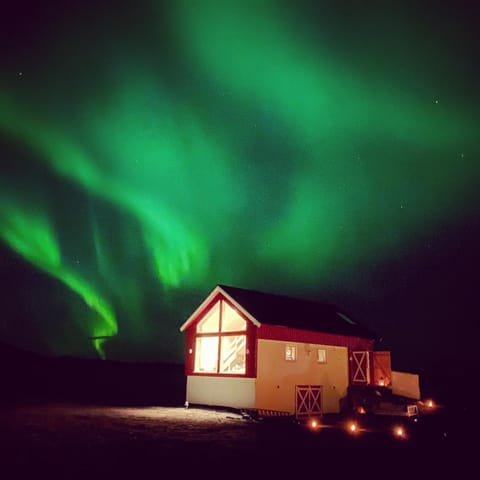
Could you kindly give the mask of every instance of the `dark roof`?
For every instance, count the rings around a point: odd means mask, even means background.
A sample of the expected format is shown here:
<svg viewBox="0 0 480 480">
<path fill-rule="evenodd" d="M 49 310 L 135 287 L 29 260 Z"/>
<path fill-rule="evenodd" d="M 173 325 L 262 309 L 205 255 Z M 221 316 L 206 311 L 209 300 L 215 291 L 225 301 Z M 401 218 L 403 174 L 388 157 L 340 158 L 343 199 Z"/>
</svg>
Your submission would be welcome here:
<svg viewBox="0 0 480 480">
<path fill-rule="evenodd" d="M 314 331 L 372 339 L 376 338 L 375 333 L 360 325 L 347 314 L 336 306 L 313 301 L 229 286 L 218 285 L 237 302 L 261 324 L 290 327 Z"/>
</svg>

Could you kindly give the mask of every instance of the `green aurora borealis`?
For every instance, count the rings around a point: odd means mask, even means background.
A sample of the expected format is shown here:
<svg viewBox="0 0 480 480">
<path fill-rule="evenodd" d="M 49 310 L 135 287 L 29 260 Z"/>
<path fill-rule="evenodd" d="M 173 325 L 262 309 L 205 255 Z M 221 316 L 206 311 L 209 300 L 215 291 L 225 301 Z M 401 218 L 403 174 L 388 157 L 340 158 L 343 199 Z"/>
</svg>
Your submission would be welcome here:
<svg viewBox="0 0 480 480">
<path fill-rule="evenodd" d="M 427 249 L 455 222 L 475 216 L 479 199 L 479 122 L 477 13 L 471 3 L 445 2 L 430 8 L 417 2 L 374 2 L 186 1 L 152 2 L 48 2 L 43 7 L 22 1 L 2 18 L 0 89 L 0 224 L 2 283 L 13 283 L 2 295 L 3 304 L 12 299 L 0 326 L 0 337 L 21 344 L 31 332 L 31 345 L 54 354 L 93 355 L 90 337 L 118 335 L 96 351 L 111 358 L 181 358 L 181 337 L 177 328 L 216 284 L 221 283 L 328 300 L 352 300 L 352 306 L 370 302 L 371 326 L 390 332 L 391 292 L 404 288 L 411 267 L 383 284 L 376 276 L 383 266 Z"/>
</svg>

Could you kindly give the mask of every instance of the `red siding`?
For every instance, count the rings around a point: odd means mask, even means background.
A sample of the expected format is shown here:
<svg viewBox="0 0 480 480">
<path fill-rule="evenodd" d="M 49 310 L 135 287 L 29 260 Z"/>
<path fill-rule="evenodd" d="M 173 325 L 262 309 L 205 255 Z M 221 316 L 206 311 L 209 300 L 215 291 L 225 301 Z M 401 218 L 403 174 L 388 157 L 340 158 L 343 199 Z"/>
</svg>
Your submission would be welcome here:
<svg viewBox="0 0 480 480">
<path fill-rule="evenodd" d="M 257 377 L 257 337 L 258 329 L 252 322 L 247 319 L 247 346 L 246 369 L 245 377 Z"/>
<path fill-rule="evenodd" d="M 349 351 L 356 350 L 373 350 L 374 341 L 369 339 L 326 333 L 309 331 L 287 327 L 279 326 L 261 325 L 258 329 L 258 339 L 264 339 L 308 343 L 322 344 L 327 345 L 348 347 Z"/>
<path fill-rule="evenodd" d="M 188 328 L 185 332 L 186 337 L 185 348 L 185 374 L 190 375 L 193 373 L 195 360 L 195 327 L 191 327 L 193 328 Z"/>
</svg>

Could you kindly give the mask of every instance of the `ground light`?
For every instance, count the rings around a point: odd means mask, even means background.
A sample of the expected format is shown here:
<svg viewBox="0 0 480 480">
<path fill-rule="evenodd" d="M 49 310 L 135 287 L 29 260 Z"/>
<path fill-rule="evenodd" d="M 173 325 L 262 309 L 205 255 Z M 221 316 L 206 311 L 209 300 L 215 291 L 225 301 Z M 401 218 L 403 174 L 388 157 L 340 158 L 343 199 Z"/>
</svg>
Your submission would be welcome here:
<svg viewBox="0 0 480 480">
<path fill-rule="evenodd" d="M 404 427 L 400 426 L 396 425 L 398 426 L 395 426 L 393 432 L 395 437 L 401 439 L 405 439 L 406 437 L 406 432 Z"/>
<path fill-rule="evenodd" d="M 312 430 L 314 431 L 319 429 L 320 427 L 320 421 L 316 418 L 311 418 L 308 423 L 308 427 Z"/>
<path fill-rule="evenodd" d="M 440 407 L 432 398 L 428 398 L 428 399 L 421 401 L 418 402 L 420 408 L 423 413 L 431 413 L 437 411 Z"/>
<path fill-rule="evenodd" d="M 354 435 L 358 434 L 359 430 L 359 426 L 357 422 L 353 421 L 349 421 L 346 426 L 347 430 L 350 434 Z"/>
</svg>

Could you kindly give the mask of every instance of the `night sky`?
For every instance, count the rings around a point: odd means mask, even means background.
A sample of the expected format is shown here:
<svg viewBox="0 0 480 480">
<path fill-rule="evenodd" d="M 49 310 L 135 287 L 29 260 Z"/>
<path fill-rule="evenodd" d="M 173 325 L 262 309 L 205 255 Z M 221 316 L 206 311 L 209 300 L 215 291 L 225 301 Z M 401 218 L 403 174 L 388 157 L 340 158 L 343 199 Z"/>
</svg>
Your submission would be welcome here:
<svg viewBox="0 0 480 480">
<path fill-rule="evenodd" d="M 420 372 L 447 369 L 453 374 L 477 364 L 480 219 L 480 168 L 479 9 L 476 1 L 425 2 L 259 1 L 51 1 L 43 2 L 10 1 L 0 15 L 0 341 L 49 354 L 107 358 L 134 361 L 183 361 L 183 338 L 178 328 L 209 292 L 219 283 L 335 303 L 384 337 L 380 348 L 392 349 L 393 368 Z M 91 336 L 115 336 L 105 343 L 90 341 Z"/>
</svg>

